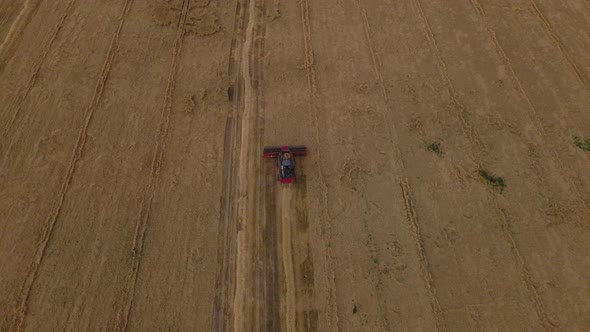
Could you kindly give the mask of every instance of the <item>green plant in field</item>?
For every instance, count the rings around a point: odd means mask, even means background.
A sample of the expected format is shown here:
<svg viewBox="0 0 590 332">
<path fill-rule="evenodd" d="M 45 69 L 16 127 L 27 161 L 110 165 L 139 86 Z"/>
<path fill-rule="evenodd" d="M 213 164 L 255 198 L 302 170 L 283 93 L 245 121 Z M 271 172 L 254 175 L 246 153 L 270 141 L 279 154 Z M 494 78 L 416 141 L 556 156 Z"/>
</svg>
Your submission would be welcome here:
<svg viewBox="0 0 590 332">
<path fill-rule="evenodd" d="M 356 314 L 358 310 L 357 305 L 355 304 L 353 304 L 353 311 L 352 309 L 353 314 Z"/>
<path fill-rule="evenodd" d="M 486 170 L 481 169 L 477 172 L 483 180 L 487 183 L 501 192 L 505 189 L 506 185 L 505 181 L 502 177 L 496 176 Z"/>
<path fill-rule="evenodd" d="M 576 136 L 574 138 L 574 142 L 575 146 L 587 152 L 590 152 L 590 139 L 586 138 L 586 139 Z"/>
<path fill-rule="evenodd" d="M 441 156 L 445 153 L 442 150 L 440 142 L 433 142 L 431 143 L 426 145 L 426 149 L 429 151 L 433 152 L 439 156 Z"/>
</svg>

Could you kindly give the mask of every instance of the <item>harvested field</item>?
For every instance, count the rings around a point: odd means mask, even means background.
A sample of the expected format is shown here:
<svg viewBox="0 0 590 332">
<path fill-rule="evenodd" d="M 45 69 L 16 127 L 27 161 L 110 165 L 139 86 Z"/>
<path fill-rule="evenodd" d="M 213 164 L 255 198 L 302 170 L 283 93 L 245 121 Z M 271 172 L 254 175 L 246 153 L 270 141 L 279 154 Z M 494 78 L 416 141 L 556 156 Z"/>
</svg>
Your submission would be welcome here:
<svg viewBox="0 0 590 332">
<path fill-rule="evenodd" d="M 590 0 L 349 0 L 150 0 L 144 1 L 0 0 L 0 331 L 108 330 L 159 331 L 339 331 L 458 330 L 569 331 L 590 329 L 590 34 Z M 279 184 L 275 162 L 261 158 L 263 146 L 306 145 L 310 155 L 297 159 L 297 183 Z"/>
</svg>

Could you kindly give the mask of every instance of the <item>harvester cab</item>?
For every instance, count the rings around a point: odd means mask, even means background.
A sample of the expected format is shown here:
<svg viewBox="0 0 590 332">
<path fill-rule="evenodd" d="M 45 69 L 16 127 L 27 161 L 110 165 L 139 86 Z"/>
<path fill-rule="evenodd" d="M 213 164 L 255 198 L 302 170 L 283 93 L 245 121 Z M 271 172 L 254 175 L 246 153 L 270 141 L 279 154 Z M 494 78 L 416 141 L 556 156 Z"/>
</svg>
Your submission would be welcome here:
<svg viewBox="0 0 590 332">
<path fill-rule="evenodd" d="M 281 183 L 292 183 L 296 181 L 295 168 L 295 156 L 307 156 L 307 150 L 305 146 L 272 146 L 264 148 L 263 157 L 266 158 L 272 158 L 276 159 L 277 165 L 279 170 L 278 179 Z"/>
</svg>

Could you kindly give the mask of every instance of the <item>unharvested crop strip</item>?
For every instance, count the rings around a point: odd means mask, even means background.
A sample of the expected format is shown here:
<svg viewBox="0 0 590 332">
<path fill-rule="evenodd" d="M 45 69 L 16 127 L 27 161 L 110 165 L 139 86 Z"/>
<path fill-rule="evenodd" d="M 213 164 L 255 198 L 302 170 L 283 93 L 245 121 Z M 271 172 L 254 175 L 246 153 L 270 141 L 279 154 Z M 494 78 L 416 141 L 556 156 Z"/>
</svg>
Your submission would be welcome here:
<svg viewBox="0 0 590 332">
<path fill-rule="evenodd" d="M 416 11 L 422 22 L 425 33 L 437 58 L 437 64 L 442 77 L 452 98 L 463 110 L 458 113 L 462 120 L 463 127 L 463 131 L 469 133 L 476 134 L 473 130 L 464 120 L 461 116 L 464 110 L 464 107 L 455 96 L 454 87 L 449 77 L 446 64 L 437 45 L 436 40 L 433 33 L 427 18 L 425 15 L 419 0 L 412 0 L 415 5 Z M 548 319 L 541 302 L 532 282 L 532 278 L 527 268 L 514 239 L 511 232 L 504 232 L 507 241 L 510 245 L 513 252 L 515 254 L 517 266 L 524 278 L 525 285 L 529 291 L 529 297 L 535 308 L 541 321 L 546 328 Z M 499 207 L 495 198 L 491 198 L 498 213 L 505 214 Z M 481 167 L 481 159 L 477 156 L 472 157 L 480 169 Z M 509 221 L 504 218 L 501 223 L 504 228 L 510 227 Z M 481 6 L 476 8 L 477 11 L 483 10 Z"/>
<path fill-rule="evenodd" d="M 474 8 L 478 14 L 493 43 L 497 53 L 510 73 L 510 76 L 518 91 L 526 103 L 529 109 L 528 116 L 536 130 L 544 141 L 547 142 L 547 140 L 545 128 L 536 108 L 533 104 L 516 73 L 510 59 L 499 42 L 496 36 L 496 32 L 491 28 L 487 19 L 487 15 L 483 7 L 478 0 L 470 0 Z M 590 215 L 590 210 L 587 205 L 579 188 L 575 182 L 571 177 L 567 177 L 567 180 L 578 196 L 578 202 L 586 212 L 586 215 Z M 550 144 L 545 144 L 545 146 L 549 147 L 549 153 L 553 161 L 558 167 L 561 173 L 566 177 L 565 167 L 554 148 L 552 148 Z"/>
<path fill-rule="evenodd" d="M 185 26 L 190 6 L 191 0 L 184 0 L 181 13 L 177 27 L 177 31 L 166 89 L 159 130 L 158 131 L 156 144 L 153 155 L 148 185 L 143 196 L 137 218 L 132 250 L 133 256 L 130 274 L 127 280 L 127 286 L 123 295 L 123 307 L 119 308 L 117 312 L 117 331 L 126 331 L 130 315 L 134 300 L 136 284 L 144 246 L 146 230 L 147 230 L 152 204 L 159 178 L 162 162 L 165 142 L 168 133 L 174 92 L 176 75 L 178 71 L 178 59 L 182 50 L 185 32 Z"/>
<path fill-rule="evenodd" d="M 420 264 L 433 311 L 438 329 L 443 330 L 447 330 L 445 319 L 441 311 L 431 272 L 430 264 L 427 258 L 417 217 L 413 207 L 414 206 L 411 194 L 411 189 L 407 177 L 407 173 L 401 151 L 399 147 L 395 142 L 399 140 L 396 127 L 395 122 L 390 119 L 387 111 L 383 115 L 384 121 L 387 125 L 390 144 L 394 154 L 393 159 L 399 161 L 399 167 L 393 166 L 398 168 L 403 177 L 400 181 L 402 192 L 404 198 L 406 214 L 417 243 L 417 247 L 420 258 Z M 368 17 L 366 11 L 361 4 L 361 0 L 357 0 L 357 4 L 363 17 L 365 34 L 369 48 L 375 73 L 379 83 L 386 106 L 390 103 L 381 72 L 381 65 L 372 40 L 372 33 Z M 389 326 L 386 315 L 384 318 L 389 328 Z"/>
<path fill-rule="evenodd" d="M 82 155 L 85 145 L 87 137 L 87 131 L 99 102 L 103 96 L 104 88 L 111 70 L 113 62 L 117 52 L 121 32 L 125 21 L 133 4 L 133 0 L 127 0 L 123 8 L 118 25 L 115 31 L 100 75 L 90 104 L 85 111 L 85 120 L 82 127 L 79 132 L 78 138 L 60 191 L 58 195 L 57 202 L 49 216 L 44 222 L 42 236 L 38 244 L 35 258 L 28 268 L 27 274 L 20 291 L 20 302 L 15 310 L 13 324 L 10 330 L 21 331 L 27 313 L 28 303 L 32 288 L 38 276 L 40 266 L 44 258 L 48 244 L 52 236 L 55 225 L 60 215 L 63 204 L 74 174 L 76 166 Z"/>
<path fill-rule="evenodd" d="M 311 37 L 311 28 L 309 14 L 309 7 L 308 0 L 302 0 L 300 3 L 300 10 L 303 34 L 304 48 L 304 64 L 308 81 L 309 93 L 310 98 L 309 105 L 309 111 L 315 132 L 315 138 L 319 159 L 321 159 L 322 153 L 318 123 L 318 111 L 315 101 L 317 97 L 317 89 L 313 47 Z M 324 234 L 328 239 L 327 252 L 327 262 L 326 275 L 331 270 L 332 276 L 325 275 L 328 280 L 329 289 L 328 292 L 327 305 L 333 308 L 327 313 L 329 323 L 331 323 L 330 315 L 334 315 L 334 324 L 338 329 L 339 323 L 338 307 L 336 303 L 336 290 L 334 270 L 332 263 L 334 259 L 330 243 L 331 235 L 331 225 L 332 219 L 329 212 L 328 199 L 328 189 L 325 177 L 321 168 L 321 160 L 319 160 L 316 166 L 320 180 L 319 182 L 322 189 L 322 203 L 324 207 L 324 217 L 327 221 L 328 229 L 327 231 L 321 227 Z"/>
<path fill-rule="evenodd" d="M 550 23 L 545 17 L 543 13 L 538 6 L 535 0 L 528 0 L 537 17 L 541 22 L 546 31 L 555 42 L 563 57 L 566 61 L 576 76 L 579 81 L 586 89 L 586 90 L 590 91 L 590 86 L 584 77 L 582 73 L 575 63 L 572 56 L 567 50 L 559 37 L 552 27 Z"/>
<path fill-rule="evenodd" d="M 66 19 L 71 12 L 74 4 L 78 0 L 70 0 L 65 7 L 65 8 L 56 24 L 52 30 L 50 37 L 42 51 L 41 55 L 33 65 L 27 84 L 22 92 L 18 94 L 16 98 L 6 110 L 14 110 L 2 133 L 2 138 L 6 140 L 9 131 L 13 126 L 22 111 L 23 103 L 27 98 L 32 89 L 38 81 L 39 73 L 50 51 L 51 50 L 58 35 L 61 30 Z M 14 142 L 11 141 L 5 155 L 6 158 L 12 149 Z"/>
</svg>

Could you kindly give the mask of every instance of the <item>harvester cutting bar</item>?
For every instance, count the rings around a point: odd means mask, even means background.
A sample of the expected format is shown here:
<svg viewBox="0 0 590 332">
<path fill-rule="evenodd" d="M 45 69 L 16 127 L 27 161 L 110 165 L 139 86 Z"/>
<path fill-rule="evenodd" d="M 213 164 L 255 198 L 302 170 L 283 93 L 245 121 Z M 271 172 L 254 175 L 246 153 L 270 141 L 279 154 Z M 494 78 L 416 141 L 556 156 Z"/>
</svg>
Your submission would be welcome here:
<svg viewBox="0 0 590 332">
<path fill-rule="evenodd" d="M 277 157 L 279 153 L 284 152 L 289 152 L 293 154 L 293 156 L 306 156 L 307 154 L 307 150 L 305 146 L 272 146 L 268 147 L 265 147 L 263 153 L 263 157 L 266 158 L 273 158 Z"/>
</svg>

